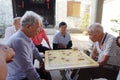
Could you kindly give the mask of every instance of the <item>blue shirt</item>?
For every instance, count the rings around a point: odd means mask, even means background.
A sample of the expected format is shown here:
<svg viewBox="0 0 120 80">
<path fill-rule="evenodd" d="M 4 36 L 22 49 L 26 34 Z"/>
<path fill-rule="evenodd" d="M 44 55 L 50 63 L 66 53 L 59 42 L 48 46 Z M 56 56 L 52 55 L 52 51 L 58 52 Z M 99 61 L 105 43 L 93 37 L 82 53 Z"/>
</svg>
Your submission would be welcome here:
<svg viewBox="0 0 120 80">
<path fill-rule="evenodd" d="M 36 56 L 37 59 L 40 60 L 41 60 L 41 58 L 39 54 L 39 52 L 34 45 L 30 38 L 29 38 L 20 30 L 18 31 L 12 36 L 10 38 L 7 43 L 8 46 L 12 48 L 14 49 L 12 50 L 14 50 L 16 54 L 14 58 L 13 62 L 9 63 L 8 65 L 8 69 L 7 80 L 20 80 L 26 77 L 30 80 L 39 80 L 40 78 L 40 77 L 33 65 L 33 55 Z"/>
<path fill-rule="evenodd" d="M 68 41 L 72 41 L 71 40 L 70 36 L 68 32 L 65 33 L 65 37 L 62 35 L 60 31 L 56 33 L 55 34 L 53 38 L 53 43 L 57 44 L 61 43 L 65 45 L 66 45 L 70 42 Z"/>
</svg>

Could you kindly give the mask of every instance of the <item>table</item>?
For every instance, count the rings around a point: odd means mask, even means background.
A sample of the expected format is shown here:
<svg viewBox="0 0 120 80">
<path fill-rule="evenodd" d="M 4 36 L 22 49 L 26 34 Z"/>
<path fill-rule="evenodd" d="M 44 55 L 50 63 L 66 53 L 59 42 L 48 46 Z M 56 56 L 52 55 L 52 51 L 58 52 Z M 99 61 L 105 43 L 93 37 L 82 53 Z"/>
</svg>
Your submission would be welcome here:
<svg viewBox="0 0 120 80">
<path fill-rule="evenodd" d="M 84 53 L 83 51 L 71 49 L 67 49 L 69 50 L 49 50 L 45 52 L 45 69 L 48 70 L 66 70 L 66 74 L 68 74 L 70 68 L 71 69 L 86 68 L 93 67 L 98 67 L 99 65 L 98 63 Z M 70 78 L 70 76 L 68 80 L 72 80 Z"/>
</svg>

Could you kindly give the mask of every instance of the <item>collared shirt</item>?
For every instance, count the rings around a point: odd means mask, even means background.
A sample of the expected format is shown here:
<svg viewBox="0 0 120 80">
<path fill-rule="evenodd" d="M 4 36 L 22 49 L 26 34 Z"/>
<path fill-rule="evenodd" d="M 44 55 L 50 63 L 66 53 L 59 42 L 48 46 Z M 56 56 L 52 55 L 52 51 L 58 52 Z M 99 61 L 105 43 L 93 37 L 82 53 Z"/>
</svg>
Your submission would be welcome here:
<svg viewBox="0 0 120 80">
<path fill-rule="evenodd" d="M 68 41 L 72 41 L 71 40 L 70 36 L 68 32 L 65 33 L 65 36 L 62 35 L 60 31 L 59 31 L 54 35 L 53 39 L 53 43 L 57 44 L 61 43 L 65 45 L 66 45 L 70 42 Z"/>
<path fill-rule="evenodd" d="M 7 27 L 5 30 L 5 40 L 9 39 L 9 37 L 13 35 L 16 31 L 15 26 L 10 26 L 12 27 Z"/>
<path fill-rule="evenodd" d="M 14 34 L 12 35 L 14 36 L 11 36 L 7 43 L 8 46 L 12 48 L 13 48 L 13 49 L 15 52 L 16 53 L 14 58 L 13 62 L 9 63 L 8 66 L 8 71 L 7 80 L 20 80 L 26 77 L 30 80 L 39 80 L 39 76 L 40 77 L 38 73 L 36 71 L 33 65 L 33 55 L 35 54 L 37 57 L 39 61 L 41 58 L 39 54 L 39 52 L 34 45 L 31 39 L 26 36 L 20 29 L 19 31 L 18 31 Z"/>
<path fill-rule="evenodd" d="M 120 66 L 120 49 L 116 44 L 116 38 L 113 36 L 109 34 L 107 34 L 106 37 L 104 36 L 103 39 L 105 37 L 104 41 L 104 42 L 101 48 L 99 46 L 98 42 L 95 43 L 95 45 L 97 49 L 99 56 L 98 57 L 98 61 L 101 60 L 101 59 L 103 55 L 107 55 L 110 56 L 109 61 L 108 59 L 107 64 L 115 65 Z"/>
<path fill-rule="evenodd" d="M 49 42 L 48 38 L 43 28 L 36 36 L 32 38 L 33 43 L 36 45 L 40 45 L 41 44 L 43 39 L 47 42 Z"/>
</svg>

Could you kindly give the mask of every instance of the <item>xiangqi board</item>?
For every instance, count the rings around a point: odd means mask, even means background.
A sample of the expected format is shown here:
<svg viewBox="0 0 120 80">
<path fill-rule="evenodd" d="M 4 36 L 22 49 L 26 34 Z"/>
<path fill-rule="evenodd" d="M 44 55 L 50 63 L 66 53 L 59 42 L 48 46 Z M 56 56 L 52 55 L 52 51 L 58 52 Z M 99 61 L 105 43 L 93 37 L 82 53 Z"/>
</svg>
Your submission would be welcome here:
<svg viewBox="0 0 120 80">
<path fill-rule="evenodd" d="M 48 70 L 60 69 L 75 68 L 82 68 L 85 67 L 83 68 L 88 67 L 94 67 L 98 66 L 98 63 L 93 60 L 84 53 L 82 51 L 70 49 L 71 50 L 50 50 L 45 52 L 45 68 Z"/>
</svg>

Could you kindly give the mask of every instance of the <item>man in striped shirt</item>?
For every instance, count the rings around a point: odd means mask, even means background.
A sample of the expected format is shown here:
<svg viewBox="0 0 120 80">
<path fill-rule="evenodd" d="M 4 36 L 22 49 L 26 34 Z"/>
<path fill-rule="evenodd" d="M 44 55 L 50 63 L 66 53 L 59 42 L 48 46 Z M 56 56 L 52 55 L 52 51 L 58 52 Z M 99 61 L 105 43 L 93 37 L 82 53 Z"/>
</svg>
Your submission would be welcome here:
<svg viewBox="0 0 120 80">
<path fill-rule="evenodd" d="M 113 36 L 107 33 L 104 33 L 102 25 L 98 23 L 93 23 L 95 24 L 90 25 L 88 29 L 88 33 L 90 40 L 94 42 L 93 50 L 92 51 L 90 55 L 90 57 L 94 59 L 95 58 L 97 57 L 98 58 L 97 62 L 99 63 L 99 67 L 94 68 L 90 68 L 80 69 L 79 74 L 78 80 L 82 79 L 83 80 L 88 80 L 98 78 L 107 78 L 109 80 L 116 80 L 116 79 L 118 72 L 119 67 L 116 66 L 118 62 L 120 66 L 120 62 L 117 60 L 115 59 L 118 59 L 118 55 L 120 54 L 120 48 L 118 48 L 118 47 L 115 42 L 116 42 L 116 38 Z"/>
</svg>

